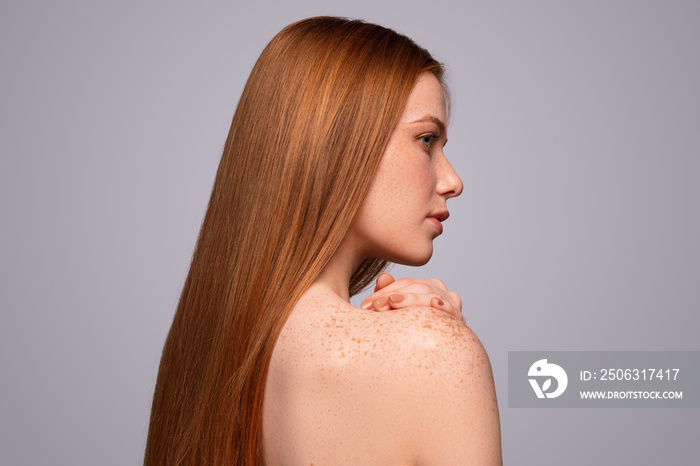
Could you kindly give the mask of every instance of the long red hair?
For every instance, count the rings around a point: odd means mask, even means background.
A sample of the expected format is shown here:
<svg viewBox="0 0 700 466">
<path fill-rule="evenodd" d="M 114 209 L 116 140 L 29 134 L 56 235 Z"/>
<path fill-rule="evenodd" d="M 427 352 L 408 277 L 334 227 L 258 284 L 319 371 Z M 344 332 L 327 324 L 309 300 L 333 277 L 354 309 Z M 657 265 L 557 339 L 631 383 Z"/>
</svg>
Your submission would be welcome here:
<svg viewBox="0 0 700 466">
<path fill-rule="evenodd" d="M 275 342 L 295 303 L 317 277 L 343 239 L 367 193 L 375 171 L 418 75 L 427 71 L 442 79 L 442 67 L 425 51 L 408 38 L 389 29 L 360 21 L 318 16 L 295 23 L 282 30 L 263 51 L 251 73 L 236 109 L 190 268 L 162 355 L 153 402 L 144 465 L 262 465 L 261 414 L 266 375 Z M 350 285 L 351 296 L 367 286 L 386 264 L 383 260 L 367 259 L 353 275 Z"/>
</svg>

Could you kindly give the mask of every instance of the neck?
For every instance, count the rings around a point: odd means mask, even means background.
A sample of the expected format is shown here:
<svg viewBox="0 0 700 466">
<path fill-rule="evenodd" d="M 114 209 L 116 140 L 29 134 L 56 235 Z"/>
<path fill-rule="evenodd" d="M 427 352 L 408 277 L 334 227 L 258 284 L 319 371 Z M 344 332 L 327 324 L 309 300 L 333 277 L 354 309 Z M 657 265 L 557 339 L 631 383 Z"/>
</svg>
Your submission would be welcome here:
<svg viewBox="0 0 700 466">
<path fill-rule="evenodd" d="M 359 252 L 359 248 L 354 245 L 350 238 L 346 236 L 336 252 L 326 266 L 315 280 L 314 285 L 322 288 L 336 295 L 343 300 L 350 303 L 349 290 L 349 286 L 352 275 L 359 266 L 364 258 Z"/>
</svg>

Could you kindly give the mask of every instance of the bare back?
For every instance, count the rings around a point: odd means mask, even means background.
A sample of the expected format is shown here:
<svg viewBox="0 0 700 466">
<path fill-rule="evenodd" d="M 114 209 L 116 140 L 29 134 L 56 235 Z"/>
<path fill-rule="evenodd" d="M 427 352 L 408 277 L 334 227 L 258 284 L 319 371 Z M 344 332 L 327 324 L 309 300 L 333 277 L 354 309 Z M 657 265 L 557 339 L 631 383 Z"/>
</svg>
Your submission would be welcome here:
<svg viewBox="0 0 700 466">
<path fill-rule="evenodd" d="M 429 308 L 419 307 L 383 313 L 361 310 L 320 289 L 312 287 L 295 307 L 276 344 L 267 378 L 263 410 L 263 447 L 267 466 L 285 465 L 470 464 L 501 464 L 499 422 L 490 364 L 482 345 L 470 329 L 450 317 Z"/>
</svg>

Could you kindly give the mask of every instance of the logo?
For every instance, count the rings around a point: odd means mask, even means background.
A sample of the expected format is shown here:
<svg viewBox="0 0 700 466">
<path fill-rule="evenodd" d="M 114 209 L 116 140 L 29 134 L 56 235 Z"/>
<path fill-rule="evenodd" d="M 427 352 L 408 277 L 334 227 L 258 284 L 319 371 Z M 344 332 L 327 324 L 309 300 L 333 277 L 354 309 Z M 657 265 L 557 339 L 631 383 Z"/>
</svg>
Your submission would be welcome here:
<svg viewBox="0 0 700 466">
<path fill-rule="evenodd" d="M 568 382 L 568 378 L 566 373 L 563 368 L 558 365 L 547 362 L 547 359 L 542 359 L 535 362 L 530 368 L 527 375 L 534 378 L 529 378 L 529 381 L 538 398 L 555 398 L 561 395 L 566 389 Z M 556 380 L 556 390 L 548 392 L 552 384 L 552 378 Z M 542 385 L 539 384 L 537 378 L 545 378 L 544 379 Z"/>
</svg>

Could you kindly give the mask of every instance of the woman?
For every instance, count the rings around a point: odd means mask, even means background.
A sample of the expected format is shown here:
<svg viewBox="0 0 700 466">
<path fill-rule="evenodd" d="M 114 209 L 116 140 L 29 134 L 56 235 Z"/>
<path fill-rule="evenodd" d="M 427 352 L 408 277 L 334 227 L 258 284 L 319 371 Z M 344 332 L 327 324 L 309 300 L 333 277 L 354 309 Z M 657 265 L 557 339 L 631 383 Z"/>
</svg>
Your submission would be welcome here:
<svg viewBox="0 0 700 466">
<path fill-rule="evenodd" d="M 379 313 L 350 306 L 349 297 L 367 286 L 389 261 L 419 266 L 428 261 L 447 214 L 446 200 L 459 194 L 463 185 L 444 157 L 446 111 L 441 66 L 410 39 L 374 24 L 319 16 L 287 26 L 266 47 L 252 71 L 236 110 L 190 269 L 162 357 L 153 404 L 145 464 L 500 464 L 500 430 L 490 365 L 478 338 L 461 322 L 424 304 L 432 303 L 446 312 L 459 307 L 458 299 L 435 282 L 417 282 L 380 277 L 374 307 L 404 307 L 401 311 Z"/>
</svg>

